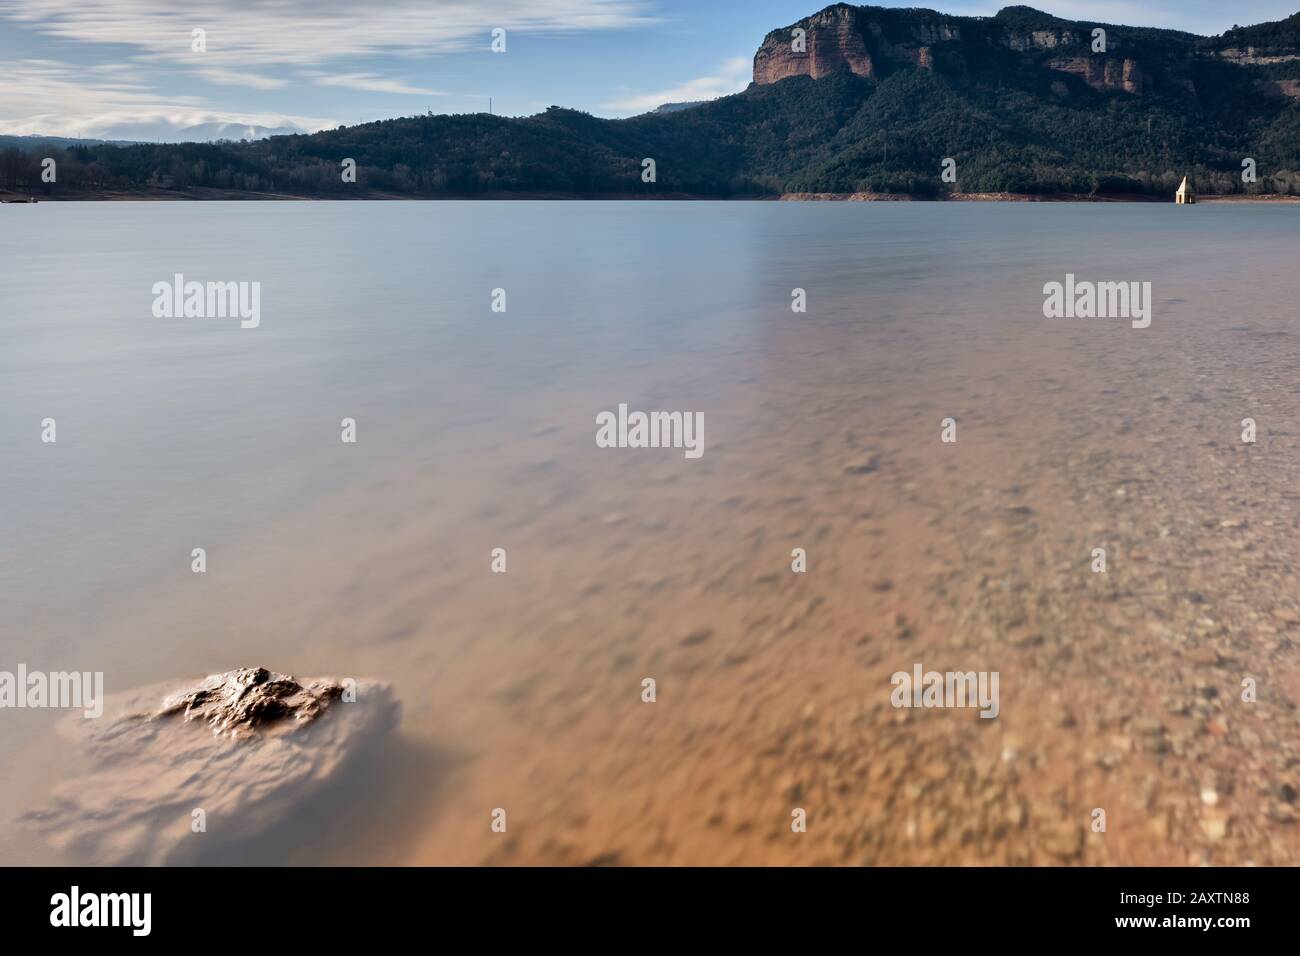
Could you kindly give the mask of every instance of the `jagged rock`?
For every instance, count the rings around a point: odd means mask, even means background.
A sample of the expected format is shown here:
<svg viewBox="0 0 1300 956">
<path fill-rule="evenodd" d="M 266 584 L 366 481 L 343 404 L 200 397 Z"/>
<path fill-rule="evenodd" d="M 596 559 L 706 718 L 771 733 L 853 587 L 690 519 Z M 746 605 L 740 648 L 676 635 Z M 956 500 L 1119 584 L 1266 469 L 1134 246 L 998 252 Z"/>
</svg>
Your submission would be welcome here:
<svg viewBox="0 0 1300 956">
<path fill-rule="evenodd" d="M 207 850 L 263 834 L 336 777 L 349 758 L 397 725 L 400 709 L 387 685 L 369 680 L 356 681 L 354 701 L 342 682 L 325 678 L 302 681 L 261 668 L 244 668 L 212 676 L 178 691 L 174 685 L 160 685 L 108 697 L 101 719 L 73 716 L 60 725 L 60 732 L 81 742 L 90 771 L 57 786 L 48 808 L 21 817 L 56 847 L 100 865 L 150 865 L 199 862 Z M 207 832 L 194 832 L 195 810 L 202 810 Z"/>
<path fill-rule="evenodd" d="M 773 83 L 790 76 L 805 75 L 818 79 L 842 68 L 847 68 L 856 74 L 871 77 L 875 75 L 872 61 L 857 25 L 857 13 L 851 8 L 842 6 L 829 8 L 799 22 L 798 27 L 806 31 L 804 52 L 794 52 L 792 29 L 771 33 L 756 54 L 754 64 L 754 82 L 760 84 Z"/>
<path fill-rule="evenodd" d="M 1141 94 L 1148 82 L 1140 67 L 1133 59 L 1102 59 L 1081 57 L 1050 60 L 1046 65 L 1049 69 L 1074 74 L 1096 90 L 1103 91 L 1123 91 L 1135 94 Z"/>
<path fill-rule="evenodd" d="M 278 729 L 309 723 L 317 718 L 331 702 L 343 694 L 343 685 L 330 680 L 317 680 L 304 687 L 291 677 L 272 673 L 263 668 L 251 668 L 211 676 L 196 687 L 171 695 L 163 701 L 158 717 L 182 713 L 186 721 L 200 719 L 207 723 L 216 735 L 240 738 L 253 736 L 260 728 L 268 728 L 280 721 L 290 721 Z"/>
</svg>

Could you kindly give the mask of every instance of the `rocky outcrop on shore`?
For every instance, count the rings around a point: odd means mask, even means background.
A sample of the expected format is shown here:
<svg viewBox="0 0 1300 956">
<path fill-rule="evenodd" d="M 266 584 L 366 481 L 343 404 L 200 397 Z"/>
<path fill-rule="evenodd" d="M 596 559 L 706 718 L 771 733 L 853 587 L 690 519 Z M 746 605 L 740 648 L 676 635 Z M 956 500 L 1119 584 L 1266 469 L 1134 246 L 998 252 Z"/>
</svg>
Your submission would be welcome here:
<svg viewBox="0 0 1300 956">
<path fill-rule="evenodd" d="M 397 725 L 400 709 L 388 685 L 368 680 L 298 679 L 260 668 L 243 668 L 211 676 L 189 686 L 156 686 L 108 698 L 100 720 L 70 719 L 59 729 L 80 743 L 90 770 L 58 786 L 48 808 L 25 814 L 21 821 L 39 831 L 52 846 L 99 865 L 148 865 L 198 862 L 214 846 L 258 837 L 331 782 L 352 757 Z"/>
</svg>

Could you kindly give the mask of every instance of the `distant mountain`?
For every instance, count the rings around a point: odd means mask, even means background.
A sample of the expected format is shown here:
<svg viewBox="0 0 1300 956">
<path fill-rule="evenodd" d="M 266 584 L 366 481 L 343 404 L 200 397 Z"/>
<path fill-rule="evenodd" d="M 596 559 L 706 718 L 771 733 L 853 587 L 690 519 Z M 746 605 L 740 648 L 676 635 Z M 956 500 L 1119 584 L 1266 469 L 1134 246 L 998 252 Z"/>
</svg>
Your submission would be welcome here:
<svg viewBox="0 0 1300 956">
<path fill-rule="evenodd" d="M 691 108 L 702 105 L 705 101 L 686 101 L 688 102 L 666 103 L 661 105 L 651 112 L 660 114 L 676 112 L 682 110 Z"/>
<path fill-rule="evenodd" d="M 533 193 L 584 195 L 734 195 L 868 192 L 936 196 L 947 193 L 1135 193 L 1170 197 L 1185 174 L 1201 193 L 1300 192 L 1300 13 L 1282 21 L 1237 28 L 1212 39 L 1178 31 L 1065 20 L 1021 5 L 989 17 L 962 17 L 924 10 L 835 5 L 767 35 L 754 58 L 754 82 L 738 95 L 616 121 L 556 107 L 524 119 L 479 114 L 417 117 L 242 144 L 97 147 L 68 154 L 59 188 L 270 190 L 306 196 L 343 197 L 371 190 L 415 196 Z M 0 186 L 37 182 L 34 163 L 0 162 Z M 343 183 L 339 164 L 348 157 L 357 163 L 357 183 Z M 655 161 L 656 181 L 642 181 L 647 157 Z M 1243 182 L 1245 161 L 1251 160 L 1259 181 Z"/>
<path fill-rule="evenodd" d="M 213 122 L 186 127 L 172 133 L 162 142 L 203 142 L 255 140 L 265 139 L 273 136 L 301 134 L 307 131 L 295 126 L 270 128 L 256 125 L 245 125 L 229 123 Z"/>
<path fill-rule="evenodd" d="M 105 131 L 105 138 L 114 140 L 136 142 L 175 143 L 256 140 L 264 139 L 271 136 L 297 134 L 306 131 L 297 127 L 282 127 L 270 128 L 261 126 L 222 122 L 210 122 L 178 128 L 163 119 L 138 122 L 121 123 Z"/>
</svg>

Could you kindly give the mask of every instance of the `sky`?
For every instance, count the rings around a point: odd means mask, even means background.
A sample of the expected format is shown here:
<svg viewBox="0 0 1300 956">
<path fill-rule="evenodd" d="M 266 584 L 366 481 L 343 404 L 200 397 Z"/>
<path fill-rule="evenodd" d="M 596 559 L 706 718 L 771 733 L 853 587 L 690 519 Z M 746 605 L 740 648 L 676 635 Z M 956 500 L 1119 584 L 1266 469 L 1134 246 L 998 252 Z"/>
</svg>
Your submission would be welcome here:
<svg viewBox="0 0 1300 956">
<path fill-rule="evenodd" d="M 492 112 L 527 116 L 557 104 L 611 117 L 634 115 L 667 102 L 706 99 L 739 91 L 749 83 L 753 55 L 766 32 L 816 12 L 827 0 L 273 0 L 0 0 L 0 133 L 100 138 L 165 139 L 188 127 L 217 123 L 310 130 L 422 113 Z M 1218 34 L 1232 26 L 1285 18 L 1300 9 L 1298 0 L 1042 0 L 1031 5 L 1062 17 Z M 990 15 L 1008 3 L 954 0 L 929 4 L 952 15 Z M 505 52 L 493 52 L 493 30 L 504 30 Z M 203 30 L 204 50 L 195 51 L 194 30 Z"/>
</svg>

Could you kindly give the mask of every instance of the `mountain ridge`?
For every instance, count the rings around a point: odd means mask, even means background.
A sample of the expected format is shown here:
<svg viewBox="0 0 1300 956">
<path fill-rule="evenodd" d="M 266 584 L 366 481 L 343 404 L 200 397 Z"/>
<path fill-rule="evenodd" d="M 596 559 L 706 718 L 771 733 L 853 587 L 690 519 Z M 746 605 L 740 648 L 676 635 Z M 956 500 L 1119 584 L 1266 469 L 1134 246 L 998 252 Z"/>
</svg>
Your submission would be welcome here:
<svg viewBox="0 0 1300 956">
<path fill-rule="evenodd" d="M 926 8 L 893 8 L 835 3 L 786 27 L 768 32 L 754 58 L 754 83 L 769 84 L 794 75 L 811 75 L 815 80 L 840 68 L 873 79 L 906 67 L 959 73 L 970 65 L 964 57 L 994 55 L 1004 49 L 1041 68 L 1075 74 L 1096 89 L 1148 93 L 1157 79 L 1168 84 L 1165 92 L 1196 91 L 1188 73 L 1197 58 L 1218 57 L 1242 65 L 1266 65 L 1300 60 L 1300 13 L 1284 21 L 1233 30 L 1213 38 L 1182 31 L 1063 19 L 1023 5 L 1004 8 L 992 17 L 950 15 Z M 1257 51 L 1252 40 L 1275 41 Z M 1148 60 L 1147 71 L 1138 61 Z"/>
</svg>

